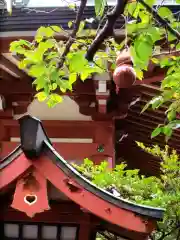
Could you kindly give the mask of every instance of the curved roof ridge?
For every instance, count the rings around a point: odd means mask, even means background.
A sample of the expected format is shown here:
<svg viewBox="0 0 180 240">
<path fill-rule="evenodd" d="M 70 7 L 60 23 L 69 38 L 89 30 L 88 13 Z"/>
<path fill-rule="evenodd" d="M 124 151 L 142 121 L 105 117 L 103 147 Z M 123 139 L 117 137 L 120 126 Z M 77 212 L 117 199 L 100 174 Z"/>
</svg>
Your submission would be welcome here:
<svg viewBox="0 0 180 240">
<path fill-rule="evenodd" d="M 44 141 L 45 145 L 44 151 L 50 151 L 54 155 L 55 159 L 53 159 L 55 163 L 61 170 L 65 171 L 65 173 L 73 174 L 73 176 L 75 179 L 80 185 L 83 184 L 83 188 L 84 187 L 89 191 L 96 195 L 117 206 L 134 212 L 145 216 L 154 218 L 158 219 L 162 219 L 164 211 L 164 209 L 156 207 L 148 206 L 134 203 L 134 202 L 127 200 L 121 197 L 114 196 L 113 194 L 106 190 L 101 188 L 94 184 L 77 171 L 74 167 L 65 160 L 60 155 L 46 140 Z"/>
</svg>

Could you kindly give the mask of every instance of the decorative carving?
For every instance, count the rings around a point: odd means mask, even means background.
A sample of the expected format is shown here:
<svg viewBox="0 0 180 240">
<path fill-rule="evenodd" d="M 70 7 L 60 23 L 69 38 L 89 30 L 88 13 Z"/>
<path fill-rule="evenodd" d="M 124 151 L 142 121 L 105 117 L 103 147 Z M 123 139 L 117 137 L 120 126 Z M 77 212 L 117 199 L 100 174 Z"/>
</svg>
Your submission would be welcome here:
<svg viewBox="0 0 180 240">
<path fill-rule="evenodd" d="M 46 180 L 42 175 L 37 172 L 37 170 L 33 170 L 33 172 L 29 172 L 26 176 L 17 181 L 15 192 L 13 200 L 11 207 L 23 212 L 25 212 L 29 217 L 33 217 L 36 213 L 40 213 L 50 209 L 48 202 L 47 189 Z"/>
<path fill-rule="evenodd" d="M 24 202 L 28 204 L 29 205 L 33 205 L 37 200 L 37 196 L 34 194 L 35 195 L 31 194 L 27 194 L 24 198 Z"/>
</svg>

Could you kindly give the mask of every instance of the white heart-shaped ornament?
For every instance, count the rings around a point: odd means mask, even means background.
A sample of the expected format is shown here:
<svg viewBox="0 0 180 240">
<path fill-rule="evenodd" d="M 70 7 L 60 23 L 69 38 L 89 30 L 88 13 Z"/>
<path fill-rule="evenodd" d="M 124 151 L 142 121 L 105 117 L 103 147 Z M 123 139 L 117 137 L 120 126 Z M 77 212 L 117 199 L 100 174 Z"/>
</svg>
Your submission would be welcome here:
<svg viewBox="0 0 180 240">
<path fill-rule="evenodd" d="M 28 205 L 32 205 L 37 202 L 37 196 L 33 194 L 27 194 L 24 198 L 24 202 L 28 204 Z"/>
</svg>

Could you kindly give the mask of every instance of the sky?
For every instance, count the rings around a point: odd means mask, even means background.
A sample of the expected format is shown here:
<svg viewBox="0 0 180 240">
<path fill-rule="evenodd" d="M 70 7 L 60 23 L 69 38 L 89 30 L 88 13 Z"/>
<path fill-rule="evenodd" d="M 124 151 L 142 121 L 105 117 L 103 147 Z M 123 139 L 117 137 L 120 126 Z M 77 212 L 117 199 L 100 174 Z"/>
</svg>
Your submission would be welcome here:
<svg viewBox="0 0 180 240">
<path fill-rule="evenodd" d="M 75 1 L 71 0 L 30 0 L 28 4 L 28 7 L 51 7 L 66 6 L 68 2 L 69 3 L 76 2 L 81 2 L 76 0 Z M 92 5 L 90 6 L 94 5 L 94 0 L 88 0 L 87 5 Z M 116 3 L 116 0 L 108 0 L 108 4 L 110 5 Z"/>
<path fill-rule="evenodd" d="M 78 0 L 30 0 L 28 4 L 28 7 L 52 7 L 67 6 L 67 3 L 78 2 L 80 1 Z M 108 4 L 111 5 L 115 4 L 116 2 L 116 0 L 108 0 Z M 88 4 L 86 4 L 91 6 L 94 5 L 94 0 L 88 0 Z M 165 0 L 164 3 L 164 4 L 168 3 L 168 2 L 172 4 L 174 0 Z M 156 0 L 161 2 L 163 0 Z"/>
</svg>

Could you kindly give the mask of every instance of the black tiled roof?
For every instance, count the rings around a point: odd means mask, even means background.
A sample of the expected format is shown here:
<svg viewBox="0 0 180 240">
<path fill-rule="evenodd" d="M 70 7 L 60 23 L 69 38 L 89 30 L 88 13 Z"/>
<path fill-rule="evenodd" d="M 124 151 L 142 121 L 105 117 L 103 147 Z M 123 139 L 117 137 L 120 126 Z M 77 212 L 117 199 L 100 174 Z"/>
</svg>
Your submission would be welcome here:
<svg viewBox="0 0 180 240">
<path fill-rule="evenodd" d="M 69 21 L 71 21 L 75 19 L 76 13 L 72 10 L 66 7 L 62 7 L 58 8 L 36 8 L 36 11 L 31 9 L 13 9 L 12 14 L 10 17 L 6 11 L 7 10 L 0 10 L 0 32 L 15 31 L 32 31 L 36 30 L 41 26 L 56 25 L 60 25 L 65 29 L 69 29 L 67 25 Z M 95 18 L 95 13 L 93 5 L 88 7 L 86 7 L 83 17 L 83 19 L 94 18 Z M 124 22 L 123 18 L 120 18 L 116 26 L 117 28 L 122 26 Z M 95 23 L 93 23 L 93 28 L 97 27 Z"/>
<path fill-rule="evenodd" d="M 67 25 L 69 21 L 71 21 L 75 19 L 75 14 L 74 10 L 70 9 L 67 7 L 61 7 L 57 8 L 35 8 L 31 9 L 31 8 L 18 9 L 14 8 L 12 12 L 12 15 L 10 17 L 6 10 L 4 10 L 0 9 L 0 32 L 17 31 L 33 31 L 37 30 L 40 26 L 57 25 L 61 25 L 64 29 L 69 29 Z M 94 18 L 95 18 L 95 14 L 94 7 L 92 6 L 88 6 L 85 10 L 83 17 L 83 19 Z M 124 23 L 124 19 L 120 16 L 115 27 L 117 29 L 122 27 Z M 180 11 L 180 5 L 175 5 L 171 6 L 167 6 L 172 10 L 173 13 Z M 96 28 L 98 24 L 94 23 L 91 27 Z"/>
</svg>

